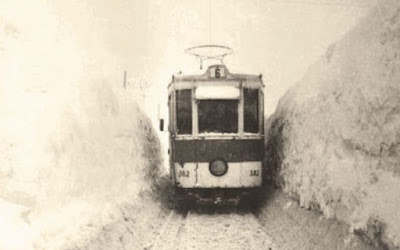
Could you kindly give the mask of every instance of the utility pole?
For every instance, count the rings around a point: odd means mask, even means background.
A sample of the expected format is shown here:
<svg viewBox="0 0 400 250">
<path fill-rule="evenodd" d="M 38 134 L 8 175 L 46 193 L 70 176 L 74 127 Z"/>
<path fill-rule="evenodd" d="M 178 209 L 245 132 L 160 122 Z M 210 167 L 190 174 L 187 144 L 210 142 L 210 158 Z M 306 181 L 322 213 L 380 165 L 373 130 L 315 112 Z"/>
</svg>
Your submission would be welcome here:
<svg viewBox="0 0 400 250">
<path fill-rule="evenodd" d="M 126 81 L 127 75 L 126 71 L 124 71 L 124 76 L 123 85 L 124 89 L 126 89 L 127 83 Z"/>
</svg>

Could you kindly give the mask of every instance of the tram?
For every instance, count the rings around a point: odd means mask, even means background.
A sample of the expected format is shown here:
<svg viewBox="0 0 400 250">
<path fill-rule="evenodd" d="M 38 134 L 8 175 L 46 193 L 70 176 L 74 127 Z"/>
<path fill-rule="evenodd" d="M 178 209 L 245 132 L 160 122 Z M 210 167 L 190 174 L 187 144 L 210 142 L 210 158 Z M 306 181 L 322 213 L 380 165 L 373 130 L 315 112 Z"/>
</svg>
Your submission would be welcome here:
<svg viewBox="0 0 400 250">
<path fill-rule="evenodd" d="M 220 63 L 210 65 L 201 75 L 173 75 L 172 80 L 168 86 L 169 132 L 169 147 L 170 173 L 175 189 L 177 197 L 185 202 L 189 200 L 204 203 L 224 204 L 229 203 L 238 204 L 241 198 L 249 196 L 258 191 L 262 184 L 262 162 L 264 155 L 264 133 L 263 129 L 264 105 L 264 86 L 261 75 L 241 74 L 231 73 L 223 62 L 223 57 L 233 51 L 228 47 L 212 45 L 206 45 L 188 49 L 187 52 L 199 57 L 201 66 L 204 60 L 211 59 L 218 59 Z M 224 52 L 216 55 L 206 55 L 198 53 L 197 50 L 210 49 L 224 50 Z"/>
</svg>

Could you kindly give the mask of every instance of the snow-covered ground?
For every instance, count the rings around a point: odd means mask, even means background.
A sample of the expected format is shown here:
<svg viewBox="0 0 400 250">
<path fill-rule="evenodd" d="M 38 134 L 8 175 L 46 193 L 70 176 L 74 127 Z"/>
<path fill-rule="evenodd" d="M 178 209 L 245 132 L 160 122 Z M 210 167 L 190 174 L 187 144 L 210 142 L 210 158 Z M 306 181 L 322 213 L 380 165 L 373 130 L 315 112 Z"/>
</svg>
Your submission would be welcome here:
<svg viewBox="0 0 400 250">
<path fill-rule="evenodd" d="M 400 39 L 400 6 L 397 0 L 380 1 L 367 17 L 341 40 L 330 47 L 323 58 L 309 69 L 305 77 L 282 98 L 275 113 L 268 121 L 269 135 L 268 142 L 269 162 L 277 176 L 277 180 L 291 196 L 299 200 L 302 207 L 320 210 L 328 217 L 335 217 L 348 223 L 355 232 L 362 232 L 382 248 L 385 244 L 389 247 L 400 246 L 400 176 L 399 172 L 400 158 L 400 97 L 400 66 L 399 61 Z"/>
<path fill-rule="evenodd" d="M 100 226 L 94 223 L 83 226 L 81 231 L 91 231 L 90 237 L 67 243 L 64 249 L 145 249 L 149 250 L 190 249 L 245 249 L 254 250 L 259 249 L 268 250 L 277 249 L 281 250 L 298 249 L 332 249 L 373 250 L 377 248 L 364 242 L 360 237 L 349 233 L 349 227 L 345 224 L 332 219 L 326 219 L 320 213 L 303 209 L 289 197 L 280 190 L 274 190 L 269 186 L 267 198 L 264 205 L 259 210 L 248 207 L 192 207 L 178 211 L 161 208 L 160 204 L 143 197 L 142 203 L 120 205 L 113 215 L 113 220 Z M 98 229 L 94 233 L 93 227 Z"/>
<path fill-rule="evenodd" d="M 196 211 L 180 214 L 166 207 L 170 193 L 166 179 L 160 178 L 162 173 L 159 141 L 148 117 L 138 107 L 137 102 L 143 95 L 133 84 L 123 89 L 121 62 L 128 58 L 117 58 L 104 41 L 105 34 L 86 33 L 93 24 L 93 31 L 101 28 L 105 21 L 91 15 L 89 3 L 75 3 L 74 8 L 79 9 L 85 31 L 74 28 L 65 19 L 68 15 L 61 15 L 55 5 L 45 0 L 27 1 L 0 1 L 0 234 L 0 249 L 131 249 L 188 248 L 207 249 L 211 247 L 239 249 L 292 249 L 302 244 L 299 248 L 335 249 L 338 245 L 343 248 L 366 249 L 357 239 L 347 238 L 345 225 L 333 226 L 336 222 L 323 219 L 310 212 L 302 210 L 281 193 L 268 201 L 258 213 L 251 211 L 241 211 L 204 213 Z M 385 182 L 380 182 L 380 175 L 375 180 L 386 188 Z M 82 39 L 82 32 L 90 39 Z M 326 240 L 320 243 L 315 241 L 322 238 Z M 314 231 L 306 230 L 313 225 Z M 387 41 L 392 38 L 389 31 Z"/>
<path fill-rule="evenodd" d="M 33 245 L 34 239 L 34 234 L 26 218 L 27 212 L 29 212 L 29 207 L 24 206 L 13 203 L 0 198 L 0 238 L 0 249 L 31 249 Z"/>
<path fill-rule="evenodd" d="M 101 40 L 86 45 L 65 20 L 59 17 L 53 5 L 47 1 L 1 1 L 0 6 L 0 166 L 0 249 L 63 249 L 71 243 L 88 239 L 106 224 L 114 220 L 122 204 L 141 203 L 140 195 L 153 189 L 153 179 L 162 173 L 157 169 L 161 165 L 160 144 L 150 121 L 138 107 L 136 102 L 142 93 L 133 87 L 123 88 L 119 59 L 114 57 Z"/>
</svg>

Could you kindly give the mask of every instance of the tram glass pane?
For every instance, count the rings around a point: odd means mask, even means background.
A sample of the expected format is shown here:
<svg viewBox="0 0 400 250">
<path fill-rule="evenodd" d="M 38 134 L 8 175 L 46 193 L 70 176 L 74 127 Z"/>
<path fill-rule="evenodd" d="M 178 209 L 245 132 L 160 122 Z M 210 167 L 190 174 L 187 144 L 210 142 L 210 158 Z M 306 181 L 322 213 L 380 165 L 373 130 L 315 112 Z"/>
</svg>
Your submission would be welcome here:
<svg viewBox="0 0 400 250">
<path fill-rule="evenodd" d="M 198 100 L 198 115 L 199 133 L 238 133 L 238 100 Z"/>
<path fill-rule="evenodd" d="M 243 92 L 244 96 L 244 132 L 251 133 L 258 133 L 259 131 L 259 93 L 258 89 L 249 89 L 245 88 Z"/>
<path fill-rule="evenodd" d="M 192 105 L 191 90 L 189 89 L 187 90 L 180 90 L 176 91 L 176 100 L 177 132 L 179 134 L 192 134 Z"/>
</svg>

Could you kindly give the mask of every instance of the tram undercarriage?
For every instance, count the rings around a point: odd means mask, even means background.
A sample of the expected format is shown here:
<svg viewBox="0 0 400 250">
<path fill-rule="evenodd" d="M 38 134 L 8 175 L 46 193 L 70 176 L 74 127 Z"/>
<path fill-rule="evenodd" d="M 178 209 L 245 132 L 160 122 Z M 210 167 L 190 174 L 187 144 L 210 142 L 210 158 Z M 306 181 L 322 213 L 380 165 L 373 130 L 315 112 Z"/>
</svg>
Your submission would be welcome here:
<svg viewBox="0 0 400 250">
<path fill-rule="evenodd" d="M 257 202 L 257 197 L 260 193 L 260 187 L 253 188 L 212 188 L 214 189 L 206 188 L 175 188 L 175 196 L 179 205 L 184 206 L 193 204 L 200 205 L 206 205 L 237 206 L 243 203 L 248 204 L 252 204 Z"/>
</svg>

